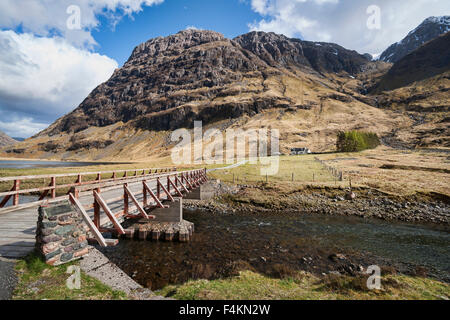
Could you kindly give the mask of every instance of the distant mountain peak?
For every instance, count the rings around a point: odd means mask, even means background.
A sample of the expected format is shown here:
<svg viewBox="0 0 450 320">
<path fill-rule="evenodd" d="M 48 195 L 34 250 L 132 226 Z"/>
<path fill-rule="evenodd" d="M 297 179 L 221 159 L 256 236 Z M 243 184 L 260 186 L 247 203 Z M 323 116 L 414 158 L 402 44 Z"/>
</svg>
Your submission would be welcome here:
<svg viewBox="0 0 450 320">
<path fill-rule="evenodd" d="M 4 133 L 5 132 L 0 131 L 0 147 L 3 147 L 12 145 L 17 143 L 18 141 L 15 140 Z"/>
<path fill-rule="evenodd" d="M 406 37 L 400 41 L 392 45 L 380 55 L 380 60 L 387 62 L 394 63 L 398 61 L 404 57 L 417 49 L 424 44 L 432 40 L 449 31 L 450 31 L 450 16 L 440 16 L 436 17 L 434 16 L 426 19 L 417 27 L 414 30 L 410 31 Z"/>
</svg>

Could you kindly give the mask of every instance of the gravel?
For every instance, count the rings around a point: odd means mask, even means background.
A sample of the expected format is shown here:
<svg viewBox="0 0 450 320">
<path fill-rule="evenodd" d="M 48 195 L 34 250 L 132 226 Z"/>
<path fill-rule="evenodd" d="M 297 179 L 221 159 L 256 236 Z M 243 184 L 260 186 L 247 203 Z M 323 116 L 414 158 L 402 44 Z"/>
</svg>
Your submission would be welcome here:
<svg viewBox="0 0 450 320">
<path fill-rule="evenodd" d="M 16 273 L 14 269 L 15 266 L 15 262 L 7 260 L 0 258 L 0 300 L 7 300 L 11 299 L 14 290 L 17 284 L 18 279 Z"/>
</svg>

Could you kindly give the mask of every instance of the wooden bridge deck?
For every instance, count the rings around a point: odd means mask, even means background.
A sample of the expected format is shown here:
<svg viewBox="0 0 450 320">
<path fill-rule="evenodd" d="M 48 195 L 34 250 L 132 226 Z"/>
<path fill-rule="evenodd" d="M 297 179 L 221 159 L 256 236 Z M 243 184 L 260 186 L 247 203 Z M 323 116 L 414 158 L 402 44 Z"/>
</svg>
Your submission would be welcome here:
<svg viewBox="0 0 450 320">
<path fill-rule="evenodd" d="M 25 256 L 29 253 L 33 251 L 35 244 L 35 236 L 38 217 L 38 210 L 39 204 L 34 207 L 18 209 L 7 213 L 0 214 L 0 257 L 11 258 L 20 258 Z M 94 198 L 92 193 L 80 196 L 79 200 L 82 203 L 90 217 L 94 217 L 94 209 L 91 207 L 94 202 Z M 129 189 L 133 192 L 140 203 L 143 201 L 142 182 L 137 182 L 128 184 Z M 119 188 L 114 190 L 104 191 L 101 194 L 104 199 L 113 199 L 123 197 L 123 188 Z M 124 204 L 123 200 L 118 200 L 107 205 L 113 212 L 117 212 L 123 209 Z M 156 194 L 157 184 L 156 180 L 150 180 L 147 184 Z M 110 222 L 106 215 L 102 213 L 101 225 Z M 130 214 L 134 213 L 132 209 L 134 207 L 130 200 Z M 175 191 L 172 189 L 170 194 L 175 195 Z M 163 196 L 160 198 L 164 199 L 167 197 Z M 151 198 L 148 203 L 152 203 Z"/>
</svg>

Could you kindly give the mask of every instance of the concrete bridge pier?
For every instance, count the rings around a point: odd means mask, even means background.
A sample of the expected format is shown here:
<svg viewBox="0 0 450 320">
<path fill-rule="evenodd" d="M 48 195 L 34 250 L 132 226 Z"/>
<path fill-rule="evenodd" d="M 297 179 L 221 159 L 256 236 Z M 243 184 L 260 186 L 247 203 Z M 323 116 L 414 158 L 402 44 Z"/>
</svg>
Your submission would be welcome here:
<svg viewBox="0 0 450 320">
<path fill-rule="evenodd" d="M 194 231 L 194 224 L 183 219 L 183 198 L 179 197 L 174 197 L 174 201 L 164 201 L 163 204 L 168 207 L 164 208 L 156 208 L 148 213 L 156 217 L 151 220 L 142 219 L 135 221 L 128 228 L 132 233 L 131 237 L 141 240 L 151 240 L 156 241 L 160 240 L 167 241 L 172 241 L 189 242 Z"/>
<path fill-rule="evenodd" d="M 212 199 L 215 195 L 215 191 L 214 184 L 213 182 L 208 182 L 204 184 L 193 190 L 189 193 L 184 196 L 184 199 L 191 200 L 208 200 Z"/>
</svg>

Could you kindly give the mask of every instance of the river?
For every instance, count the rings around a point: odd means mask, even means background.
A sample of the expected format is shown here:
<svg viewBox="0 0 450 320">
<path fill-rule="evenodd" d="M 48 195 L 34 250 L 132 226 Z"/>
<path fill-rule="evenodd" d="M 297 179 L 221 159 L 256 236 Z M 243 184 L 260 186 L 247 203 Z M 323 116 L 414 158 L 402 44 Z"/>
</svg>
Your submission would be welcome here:
<svg viewBox="0 0 450 320">
<path fill-rule="evenodd" d="M 237 269 L 250 269 L 273 277 L 290 270 L 303 270 L 318 274 L 344 269 L 344 265 L 332 261 L 328 258 L 334 253 L 342 253 L 347 257 L 348 265 L 360 265 L 364 267 L 374 264 L 391 267 L 406 272 L 424 267 L 428 275 L 449 281 L 450 277 L 450 233 L 448 228 L 442 227 L 368 220 L 356 217 L 318 216 L 293 214 L 271 215 L 238 214 L 224 215 L 185 211 L 185 219 L 195 223 L 196 229 L 191 243 L 156 242 L 129 240 L 121 240 L 118 247 L 103 249 L 104 253 L 115 263 L 139 283 L 154 290 L 159 289 L 169 284 L 178 284 L 197 278 L 215 279 L 235 275 Z"/>
</svg>

